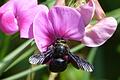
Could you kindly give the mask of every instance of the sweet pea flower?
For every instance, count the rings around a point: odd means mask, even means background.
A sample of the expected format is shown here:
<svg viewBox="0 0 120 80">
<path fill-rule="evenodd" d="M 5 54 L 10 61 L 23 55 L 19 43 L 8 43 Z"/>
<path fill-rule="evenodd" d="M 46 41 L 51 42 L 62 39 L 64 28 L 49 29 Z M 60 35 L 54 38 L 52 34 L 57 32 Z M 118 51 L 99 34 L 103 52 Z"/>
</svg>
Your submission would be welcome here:
<svg viewBox="0 0 120 80">
<path fill-rule="evenodd" d="M 93 1 L 95 4 L 95 15 L 94 15 L 97 21 L 96 24 L 92 25 L 93 24 L 89 24 L 89 25 L 85 27 L 85 33 L 83 38 L 81 39 L 82 43 L 86 45 L 87 46 L 91 47 L 95 47 L 99 46 L 103 44 L 112 36 L 115 31 L 117 27 L 117 20 L 116 22 L 115 18 L 111 17 L 106 17 L 106 16 L 103 10 L 98 1 L 99 0 L 93 0 Z"/>
<path fill-rule="evenodd" d="M 37 4 L 37 0 L 29 0 L 31 1 L 27 0 L 10 0 L 2 6 L 0 8 L 0 29 L 5 33 L 10 35 L 16 33 L 18 31 L 20 31 L 22 37 L 22 34 L 24 34 L 23 29 L 27 28 L 26 29 L 28 30 L 29 33 L 29 29 L 27 29 L 28 27 L 32 25 L 32 22 L 35 15 L 40 8 Z M 26 38 L 30 36 L 31 35 L 27 35 L 23 37 L 27 37 Z M 32 11 L 31 13 L 29 12 Z"/>
<path fill-rule="evenodd" d="M 46 10 L 45 8 L 40 10 L 38 14 L 36 15 L 34 20 L 33 23 L 33 35 L 38 48 L 41 52 L 42 52 L 46 51 L 49 46 L 53 44 L 56 39 L 61 38 L 65 40 L 70 40 L 81 41 L 81 40 L 84 36 L 85 28 L 91 20 L 93 16 L 94 8 L 95 10 L 94 5 L 92 1 L 89 1 L 88 3 L 80 7 L 80 8 L 79 12 L 78 9 L 69 7 L 68 6 L 58 5 L 54 6 L 49 10 L 46 6 Z M 56 0 L 58 1 L 60 0 Z"/>
</svg>

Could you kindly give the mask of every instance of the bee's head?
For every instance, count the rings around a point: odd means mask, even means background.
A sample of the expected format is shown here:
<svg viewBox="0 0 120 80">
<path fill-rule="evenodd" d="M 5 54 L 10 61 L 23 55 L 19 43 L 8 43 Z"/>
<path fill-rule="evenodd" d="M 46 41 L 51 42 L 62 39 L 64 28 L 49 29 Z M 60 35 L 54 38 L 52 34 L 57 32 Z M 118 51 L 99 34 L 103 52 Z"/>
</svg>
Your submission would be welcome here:
<svg viewBox="0 0 120 80">
<path fill-rule="evenodd" d="M 66 43 L 66 41 L 64 39 L 58 38 L 55 43 L 54 46 L 55 47 L 57 48 L 62 47 L 67 48 L 68 46 Z"/>
<path fill-rule="evenodd" d="M 56 43 L 61 43 L 66 44 L 66 41 L 64 39 L 58 38 L 56 41 Z"/>
</svg>

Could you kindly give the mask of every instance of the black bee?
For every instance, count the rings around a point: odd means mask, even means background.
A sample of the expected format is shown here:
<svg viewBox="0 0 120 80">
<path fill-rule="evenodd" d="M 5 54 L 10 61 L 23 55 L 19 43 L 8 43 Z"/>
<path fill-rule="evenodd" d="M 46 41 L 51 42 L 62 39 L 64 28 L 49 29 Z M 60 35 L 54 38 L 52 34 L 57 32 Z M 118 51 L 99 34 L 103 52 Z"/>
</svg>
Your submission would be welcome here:
<svg viewBox="0 0 120 80">
<path fill-rule="evenodd" d="M 48 64 L 49 68 L 50 71 L 53 72 L 60 72 L 64 71 L 67 67 L 68 63 L 71 63 L 75 68 L 84 70 L 88 72 L 92 72 L 93 70 L 93 66 L 83 59 L 79 57 L 78 56 L 73 54 L 74 53 L 71 53 L 69 48 L 67 44 L 66 45 L 66 41 L 61 39 L 57 39 L 55 43 L 56 44 L 51 45 L 45 53 L 41 54 L 36 54 L 32 55 L 29 59 L 29 62 L 32 64 Z"/>
</svg>

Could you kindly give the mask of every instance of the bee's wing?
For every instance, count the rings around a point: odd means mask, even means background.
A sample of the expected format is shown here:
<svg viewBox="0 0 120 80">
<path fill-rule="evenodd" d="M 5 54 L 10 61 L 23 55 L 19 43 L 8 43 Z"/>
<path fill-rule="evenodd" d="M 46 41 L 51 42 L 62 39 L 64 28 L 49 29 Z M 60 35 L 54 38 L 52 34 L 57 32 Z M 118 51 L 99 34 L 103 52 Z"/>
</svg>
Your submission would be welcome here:
<svg viewBox="0 0 120 80">
<path fill-rule="evenodd" d="M 34 54 L 29 58 L 29 62 L 32 64 L 42 64 L 45 59 L 45 56 L 40 54 Z"/>
<path fill-rule="evenodd" d="M 92 72 L 93 70 L 93 66 L 85 60 L 76 55 L 69 53 L 70 61 L 75 68 L 85 70 L 83 71 Z"/>
<path fill-rule="evenodd" d="M 32 64 L 44 64 L 48 62 L 52 57 L 52 53 L 50 52 L 45 55 L 46 54 L 34 54 L 29 58 L 29 62 Z"/>
</svg>

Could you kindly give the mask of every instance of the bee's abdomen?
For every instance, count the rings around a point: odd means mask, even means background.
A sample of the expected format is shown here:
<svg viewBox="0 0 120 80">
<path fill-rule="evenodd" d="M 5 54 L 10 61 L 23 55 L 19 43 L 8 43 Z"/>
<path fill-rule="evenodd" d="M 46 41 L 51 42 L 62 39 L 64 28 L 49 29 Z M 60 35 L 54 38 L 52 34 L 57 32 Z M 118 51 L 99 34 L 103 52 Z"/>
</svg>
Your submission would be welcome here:
<svg viewBox="0 0 120 80">
<path fill-rule="evenodd" d="M 60 72 L 64 71 L 67 67 L 67 62 L 61 58 L 57 58 L 59 59 L 55 59 L 51 60 L 50 64 L 49 65 L 49 70 L 53 72 Z"/>
</svg>

